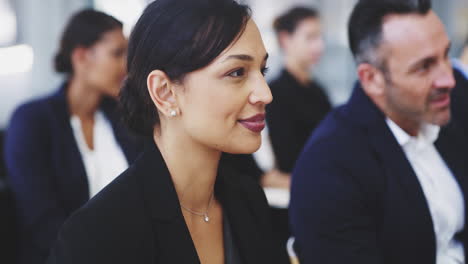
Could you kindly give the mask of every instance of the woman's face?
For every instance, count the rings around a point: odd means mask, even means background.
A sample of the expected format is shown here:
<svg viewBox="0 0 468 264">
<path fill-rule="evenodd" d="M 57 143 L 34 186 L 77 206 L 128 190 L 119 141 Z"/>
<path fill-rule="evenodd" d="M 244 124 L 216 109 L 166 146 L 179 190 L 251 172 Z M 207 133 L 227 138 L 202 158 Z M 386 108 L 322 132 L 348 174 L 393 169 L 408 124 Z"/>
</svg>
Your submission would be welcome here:
<svg viewBox="0 0 468 264">
<path fill-rule="evenodd" d="M 117 97 L 119 93 L 122 82 L 124 80 L 126 73 L 126 63 L 127 41 L 121 29 L 115 29 L 104 34 L 102 38 L 88 50 L 88 55 L 89 57 L 86 69 L 86 80 L 89 85 L 97 90 L 104 95 L 108 96 Z"/>
<path fill-rule="evenodd" d="M 251 153 L 257 150 L 261 143 L 260 131 L 265 127 L 265 106 L 272 101 L 272 95 L 264 77 L 267 54 L 257 26 L 253 21 L 249 20 L 243 33 L 238 40 L 219 55 L 210 65 L 188 74 L 176 90 L 177 103 L 180 114 L 177 118 L 181 123 L 181 128 L 195 142 L 223 152 L 234 153 Z"/>
<path fill-rule="evenodd" d="M 307 66 L 311 66 L 317 64 L 323 52 L 324 48 L 324 44 L 321 31 L 321 27 L 319 19 L 310 17 L 312 18 L 307 18 L 298 23 L 297 27 L 293 33 L 286 33 L 285 41 L 283 42 L 283 46 L 286 55 L 295 60 L 299 63 Z"/>
</svg>

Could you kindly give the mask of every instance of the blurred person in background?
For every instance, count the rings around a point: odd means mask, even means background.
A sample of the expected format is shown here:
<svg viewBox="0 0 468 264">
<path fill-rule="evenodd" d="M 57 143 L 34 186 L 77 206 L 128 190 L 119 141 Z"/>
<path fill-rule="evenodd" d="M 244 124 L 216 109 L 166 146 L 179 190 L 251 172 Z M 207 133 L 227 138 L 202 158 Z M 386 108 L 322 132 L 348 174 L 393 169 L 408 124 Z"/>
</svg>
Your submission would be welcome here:
<svg viewBox="0 0 468 264">
<path fill-rule="evenodd" d="M 449 53 L 451 43 L 442 22 L 432 9 L 430 0 L 360 0 L 355 5 L 348 24 L 348 32 L 350 47 L 356 63 L 359 80 L 348 102 L 330 113 L 319 126 L 299 158 L 292 176 L 290 213 L 292 229 L 295 236 L 301 264 L 321 263 L 336 264 L 410 264 L 419 263 L 452 264 L 466 263 L 468 240 L 467 234 L 468 156 L 468 141 L 451 112 L 451 93 L 454 89 L 455 83 Z"/>
<path fill-rule="evenodd" d="M 19 232 L 19 264 L 44 263 L 61 226 L 67 217 L 86 202 L 128 167 L 129 162 L 133 161 L 139 151 L 134 137 L 128 134 L 120 122 L 116 112 L 116 97 L 126 74 L 125 61 L 127 41 L 122 32 L 122 23 L 109 15 L 93 10 L 84 10 L 75 14 L 65 27 L 58 52 L 55 58 L 55 68 L 57 72 L 66 74 L 66 79 L 57 92 L 52 95 L 22 105 L 13 114 L 7 132 L 4 150 L 8 177 L 16 201 Z"/>
<path fill-rule="evenodd" d="M 461 53 L 459 57 L 457 58 L 452 59 L 452 63 L 455 69 L 456 69 L 461 73 L 463 74 L 465 79 L 468 79 L 468 37 L 467 37 L 461 50 Z"/>
<path fill-rule="evenodd" d="M 278 247 L 273 241 L 268 205 L 263 191 L 257 182 L 220 164 L 221 153 L 242 154 L 252 153 L 260 147 L 262 130 L 265 126 L 265 107 L 273 98 L 264 77 L 268 57 L 258 29 L 251 17 L 249 8 L 232 0 L 158 0 L 149 4 L 135 26 L 130 37 L 127 63 L 128 76 L 120 97 L 125 119 L 132 129 L 152 138 L 146 143 L 145 151 L 128 169 L 70 218 L 63 226 L 48 263 L 66 264 L 139 263 L 278 263 Z"/>
<path fill-rule="evenodd" d="M 312 8 L 300 7 L 295 7 L 278 17 L 274 22 L 274 28 L 276 32 L 280 47 L 284 54 L 284 68 L 277 79 L 273 80 L 270 85 L 275 100 L 267 108 L 267 124 L 277 167 L 280 172 L 287 174 L 291 173 L 296 160 L 309 136 L 318 124 L 331 109 L 331 105 L 322 87 L 311 74 L 311 70 L 318 62 L 324 50 L 324 42 L 322 37 L 321 26 L 318 11 Z"/>
<path fill-rule="evenodd" d="M 320 19 L 318 11 L 312 8 L 300 7 L 294 7 L 274 20 L 273 24 L 279 44 L 284 56 L 284 68 L 277 79 L 273 80 L 270 84 L 274 100 L 267 108 L 267 124 L 277 169 L 265 174 L 261 182 L 267 186 L 277 182 L 283 183 L 282 188 L 289 189 L 291 173 L 295 163 L 308 138 L 319 123 L 331 109 L 331 105 L 323 88 L 311 74 L 311 70 L 318 62 L 324 50 L 324 42 L 322 36 Z M 272 208 L 273 219 L 276 232 L 286 251 L 286 242 L 290 235 L 287 209 Z"/>
</svg>

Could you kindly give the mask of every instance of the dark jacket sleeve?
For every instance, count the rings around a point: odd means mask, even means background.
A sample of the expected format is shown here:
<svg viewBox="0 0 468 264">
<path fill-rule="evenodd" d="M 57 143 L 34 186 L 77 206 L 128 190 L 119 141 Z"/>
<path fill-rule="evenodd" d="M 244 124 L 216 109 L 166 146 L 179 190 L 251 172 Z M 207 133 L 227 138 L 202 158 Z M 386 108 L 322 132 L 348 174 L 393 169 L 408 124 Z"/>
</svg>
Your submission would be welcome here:
<svg viewBox="0 0 468 264">
<path fill-rule="evenodd" d="M 297 166 L 293 173 L 290 212 L 291 223 L 296 241 L 301 264 L 325 263 L 330 264 L 376 264 L 383 263 L 382 255 L 377 242 L 377 231 L 375 217 L 375 212 L 369 204 L 363 187 L 355 170 L 350 169 L 347 162 L 353 162 L 352 157 L 346 161 L 340 160 L 340 142 L 335 138 L 316 140 L 316 141 L 308 147 L 298 160 Z"/>
<path fill-rule="evenodd" d="M 51 249 L 47 264 L 77 264 L 86 263 L 90 264 L 99 263 L 138 263 L 138 261 L 132 262 L 137 259 L 124 259 L 109 261 L 113 255 L 110 251 L 122 252 L 119 243 L 123 242 L 113 234 L 120 233 L 120 229 L 109 230 L 116 227 L 110 221 L 107 225 L 103 225 L 101 221 L 104 217 L 95 212 L 91 213 L 80 209 L 67 220 L 60 230 L 56 243 Z M 128 226 L 127 229 L 132 230 L 131 226 Z M 124 258 L 127 254 L 121 254 Z M 134 258 L 139 257 L 135 253 Z M 139 241 L 133 241 L 138 244 Z M 100 225 L 100 228 L 95 227 Z"/>
<path fill-rule="evenodd" d="M 458 69 L 454 68 L 454 76 L 456 81 L 456 85 L 452 93 L 451 97 L 452 101 L 451 105 L 452 115 L 454 119 L 458 121 L 461 126 L 464 130 L 466 135 L 468 135 L 468 81 L 465 77 Z"/>
<path fill-rule="evenodd" d="M 50 247 L 54 241 L 60 227 L 65 220 L 66 215 L 59 203 L 54 185 L 51 155 L 51 136 L 48 124 L 47 110 L 44 105 L 32 103 L 20 107 L 13 115 L 7 133 L 5 143 L 5 158 L 9 182 L 13 191 L 17 206 L 20 237 L 20 263 L 40 263 L 45 261 Z"/>
</svg>

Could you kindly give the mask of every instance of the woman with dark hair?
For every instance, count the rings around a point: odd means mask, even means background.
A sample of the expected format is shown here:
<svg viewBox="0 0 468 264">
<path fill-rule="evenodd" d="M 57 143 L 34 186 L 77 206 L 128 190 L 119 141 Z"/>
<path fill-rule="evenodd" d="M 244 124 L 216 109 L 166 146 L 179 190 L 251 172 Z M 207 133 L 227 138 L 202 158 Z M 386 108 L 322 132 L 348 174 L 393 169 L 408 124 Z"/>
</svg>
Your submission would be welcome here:
<svg viewBox="0 0 468 264">
<path fill-rule="evenodd" d="M 267 56 L 258 28 L 251 18 L 248 7 L 231 0 L 156 0 L 147 7 L 134 28 L 130 38 L 128 58 L 128 76 L 121 94 L 121 101 L 126 121 L 133 129 L 151 137 L 142 155 L 127 170 L 69 219 L 62 228 L 56 245 L 52 251 L 49 263 L 114 263 L 277 263 L 278 248 L 273 242 L 267 201 L 261 188 L 253 179 L 236 174 L 219 162 L 222 153 L 251 153 L 260 147 L 261 139 L 260 132 L 264 127 L 265 106 L 272 101 L 270 90 L 264 78 Z"/>
<path fill-rule="evenodd" d="M 19 263 L 44 263 L 57 236 L 59 229 L 68 217 L 128 167 L 129 163 L 134 160 L 138 152 L 134 138 L 129 135 L 117 117 L 116 108 L 116 98 L 125 75 L 125 58 L 127 47 L 127 41 L 122 32 L 122 23 L 109 15 L 93 10 L 84 10 L 74 15 L 65 28 L 55 60 L 55 71 L 66 74 L 66 80 L 56 93 L 45 98 L 26 103 L 18 108 L 13 115 L 7 133 L 5 145 L 5 157 L 9 180 L 16 200 L 19 231 Z"/>
</svg>

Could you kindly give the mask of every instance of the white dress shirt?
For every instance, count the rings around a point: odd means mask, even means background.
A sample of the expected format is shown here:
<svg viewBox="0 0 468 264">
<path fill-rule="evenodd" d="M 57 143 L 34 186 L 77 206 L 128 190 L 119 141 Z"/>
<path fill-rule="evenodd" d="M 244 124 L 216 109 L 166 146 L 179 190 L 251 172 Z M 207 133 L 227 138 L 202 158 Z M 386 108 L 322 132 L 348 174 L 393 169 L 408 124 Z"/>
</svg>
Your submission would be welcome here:
<svg viewBox="0 0 468 264">
<path fill-rule="evenodd" d="M 468 65 L 465 64 L 458 59 L 454 58 L 450 61 L 452 62 L 452 66 L 457 69 L 463 74 L 466 79 L 468 79 Z"/>
<path fill-rule="evenodd" d="M 120 146 L 115 139 L 113 130 L 111 124 L 105 117 L 102 112 L 98 111 L 95 114 L 94 120 L 93 141 L 94 149 L 91 150 L 85 140 L 80 119 L 76 116 L 71 116 L 70 122 L 84 165 L 88 180 L 90 199 L 113 180 L 128 167 L 128 163 Z"/>
<path fill-rule="evenodd" d="M 398 142 L 401 146 L 417 177 L 424 193 L 431 215 L 436 238 L 436 264 L 452 264 L 465 263 L 464 249 L 462 243 L 454 238 L 455 234 L 464 229 L 465 211 L 463 194 L 456 180 L 437 150 L 434 145 L 439 133 L 440 127 L 435 125 L 427 124 L 423 125 L 418 136 L 412 137 L 391 120 L 387 118 L 386 122 Z"/>
</svg>

